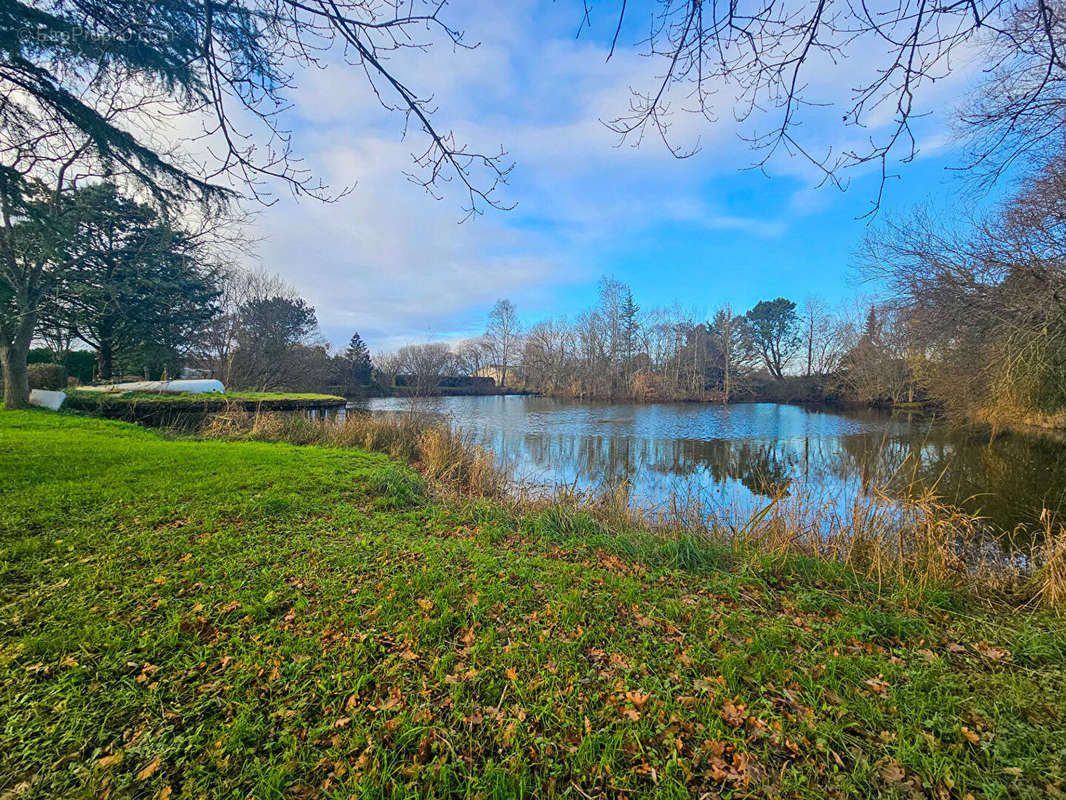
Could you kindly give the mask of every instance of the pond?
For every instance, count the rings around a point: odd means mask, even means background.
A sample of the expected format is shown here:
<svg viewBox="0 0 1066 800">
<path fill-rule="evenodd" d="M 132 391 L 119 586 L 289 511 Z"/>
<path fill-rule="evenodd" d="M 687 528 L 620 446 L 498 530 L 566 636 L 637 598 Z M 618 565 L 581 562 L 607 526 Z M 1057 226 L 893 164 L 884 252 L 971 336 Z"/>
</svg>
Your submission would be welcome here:
<svg viewBox="0 0 1066 800">
<path fill-rule="evenodd" d="M 898 494 L 911 485 L 931 486 L 947 501 L 984 516 L 998 530 L 1038 527 L 1041 508 L 1058 512 L 1066 499 L 1066 443 L 1054 437 L 1009 433 L 991 437 L 987 431 L 955 429 L 924 414 L 868 410 L 840 412 L 769 403 L 727 405 L 591 403 L 522 396 L 422 398 L 373 398 L 355 404 L 371 411 L 424 411 L 438 413 L 498 454 L 517 480 L 532 486 L 572 485 L 585 490 L 627 482 L 633 501 L 652 508 L 674 494 L 697 495 L 706 506 L 758 509 L 777 493 L 806 493 L 816 500 L 846 508 L 856 496 L 882 489 Z"/>
</svg>

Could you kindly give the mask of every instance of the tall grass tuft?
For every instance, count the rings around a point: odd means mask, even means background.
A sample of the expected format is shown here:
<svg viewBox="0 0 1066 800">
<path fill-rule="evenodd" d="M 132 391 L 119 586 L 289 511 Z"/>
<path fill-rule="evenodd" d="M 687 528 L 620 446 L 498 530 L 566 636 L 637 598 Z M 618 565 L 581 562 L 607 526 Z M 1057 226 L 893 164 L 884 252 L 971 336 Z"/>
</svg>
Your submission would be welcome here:
<svg viewBox="0 0 1066 800">
<path fill-rule="evenodd" d="M 1036 598 L 1044 605 L 1056 608 L 1066 608 L 1066 528 L 1059 524 L 1057 528 L 1052 514 L 1046 509 L 1042 512 L 1041 519 L 1045 526 L 1043 543 L 1037 554 L 1038 566 L 1034 573 L 1033 578 Z"/>
<path fill-rule="evenodd" d="M 351 413 L 342 418 L 313 416 L 305 414 L 252 413 L 240 407 L 232 407 L 208 417 L 201 426 L 199 433 L 203 438 L 222 439 L 243 439 L 331 447 L 356 447 L 383 453 L 413 466 L 434 484 L 464 495 L 501 499 L 508 495 L 509 477 L 491 452 L 477 446 L 462 431 L 454 431 L 434 416 L 416 413 L 374 414 Z"/>
</svg>

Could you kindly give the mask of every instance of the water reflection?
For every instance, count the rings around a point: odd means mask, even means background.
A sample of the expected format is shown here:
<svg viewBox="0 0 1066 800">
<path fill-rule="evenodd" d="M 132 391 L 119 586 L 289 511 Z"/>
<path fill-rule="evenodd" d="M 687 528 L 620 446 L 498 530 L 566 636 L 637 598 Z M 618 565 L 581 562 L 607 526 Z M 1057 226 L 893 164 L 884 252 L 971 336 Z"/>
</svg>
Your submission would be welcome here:
<svg viewBox="0 0 1066 800">
<path fill-rule="evenodd" d="M 448 397 L 420 401 L 419 410 L 440 413 L 500 455 L 520 481 L 541 486 L 567 484 L 586 489 L 626 482 L 635 501 L 652 507 L 674 492 L 698 493 L 705 502 L 756 507 L 775 494 L 804 491 L 822 502 L 847 507 L 857 494 L 868 494 L 882 487 L 899 494 L 915 487 L 934 487 L 946 499 L 985 516 L 1002 531 L 1036 524 L 1041 507 L 1059 510 L 1066 494 L 1066 445 L 1053 439 L 1012 434 L 991 439 L 984 433 L 954 430 L 921 415 L 869 411 L 836 413 L 775 404 L 708 405 L 686 404 L 645 405 L 578 403 L 531 397 Z M 394 398 L 366 400 L 363 405 L 373 411 L 411 409 L 411 401 Z"/>
</svg>

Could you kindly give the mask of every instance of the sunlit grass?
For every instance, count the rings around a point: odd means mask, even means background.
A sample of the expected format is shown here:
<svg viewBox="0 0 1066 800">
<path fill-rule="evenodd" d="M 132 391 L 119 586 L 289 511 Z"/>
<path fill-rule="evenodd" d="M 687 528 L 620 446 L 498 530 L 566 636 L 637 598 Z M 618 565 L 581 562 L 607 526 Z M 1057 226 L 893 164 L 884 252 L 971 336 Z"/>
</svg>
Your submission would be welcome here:
<svg viewBox="0 0 1066 800">
<path fill-rule="evenodd" d="M 1062 790 L 1066 776 L 1066 633 L 1058 616 L 980 604 L 934 587 L 879 586 L 844 565 L 798 552 L 751 554 L 700 535 L 666 537 L 650 530 L 617 528 L 592 510 L 550 504 L 530 511 L 486 498 L 439 491 L 409 467 L 361 448 L 168 438 L 127 424 L 37 412 L 0 412 L 0 795 L 15 797 L 744 797 L 1049 797 Z"/>
</svg>

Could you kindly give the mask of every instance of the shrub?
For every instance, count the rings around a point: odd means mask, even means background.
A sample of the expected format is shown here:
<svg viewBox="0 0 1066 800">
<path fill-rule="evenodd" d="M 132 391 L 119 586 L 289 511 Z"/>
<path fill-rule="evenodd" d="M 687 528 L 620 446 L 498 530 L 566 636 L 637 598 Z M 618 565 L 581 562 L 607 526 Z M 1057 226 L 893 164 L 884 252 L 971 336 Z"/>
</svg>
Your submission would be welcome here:
<svg viewBox="0 0 1066 800">
<path fill-rule="evenodd" d="M 63 390 L 67 385 L 67 372 L 63 366 L 56 364 L 39 363 L 28 365 L 28 377 L 30 389 Z"/>
</svg>

